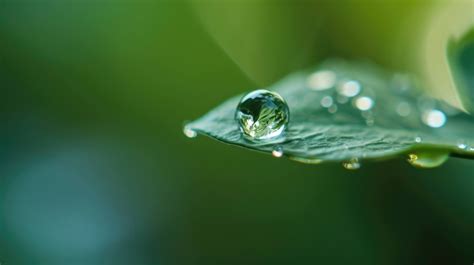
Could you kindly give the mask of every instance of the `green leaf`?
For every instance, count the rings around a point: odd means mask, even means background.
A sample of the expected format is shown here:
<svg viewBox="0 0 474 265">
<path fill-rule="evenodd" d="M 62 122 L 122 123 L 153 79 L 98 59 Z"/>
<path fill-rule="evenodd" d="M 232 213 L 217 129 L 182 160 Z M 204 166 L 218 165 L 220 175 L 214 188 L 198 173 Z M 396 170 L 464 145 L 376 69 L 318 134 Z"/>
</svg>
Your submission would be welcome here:
<svg viewBox="0 0 474 265">
<path fill-rule="evenodd" d="M 279 93 L 288 103 L 290 110 L 290 122 L 285 134 L 270 141 L 252 141 L 243 137 L 234 118 L 235 110 L 242 95 L 231 98 L 199 119 L 186 125 L 186 128 L 229 144 L 235 145 L 271 154 L 275 147 L 282 148 L 285 156 L 298 161 L 308 163 L 318 163 L 328 161 L 352 161 L 385 159 L 418 151 L 426 157 L 427 150 L 431 150 L 438 157 L 450 153 L 457 156 L 474 157 L 474 118 L 428 96 L 421 92 L 414 77 L 401 73 L 390 74 L 369 63 L 363 62 L 351 63 L 339 60 L 330 60 L 309 71 L 303 71 L 292 74 L 267 89 Z M 336 74 L 336 83 L 334 87 L 324 90 L 309 89 L 309 75 L 321 71 L 330 71 Z M 356 96 L 348 99 L 347 103 L 342 103 L 337 87 L 349 80 L 357 81 L 361 86 L 361 92 Z M 439 119 L 432 121 L 426 119 L 426 114 L 437 109 L 446 115 L 446 123 L 439 128 L 432 128 L 426 124 L 439 125 Z M 356 103 L 359 97 L 367 97 L 373 100 L 374 104 L 370 110 L 361 112 Z M 332 97 L 337 108 L 336 112 L 321 105 L 322 97 Z"/>
<path fill-rule="evenodd" d="M 459 40 L 451 40 L 448 46 L 448 57 L 451 68 L 452 75 L 463 105 L 471 114 L 474 113 L 474 28 Z"/>
</svg>

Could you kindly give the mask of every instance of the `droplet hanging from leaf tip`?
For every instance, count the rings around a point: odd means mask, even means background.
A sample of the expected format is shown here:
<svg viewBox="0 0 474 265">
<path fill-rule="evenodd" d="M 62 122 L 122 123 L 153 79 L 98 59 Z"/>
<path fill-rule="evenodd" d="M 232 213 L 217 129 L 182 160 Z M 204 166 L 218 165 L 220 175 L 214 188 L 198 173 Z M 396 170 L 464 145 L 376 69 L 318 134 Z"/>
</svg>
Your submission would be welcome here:
<svg viewBox="0 0 474 265">
<path fill-rule="evenodd" d="M 358 158 L 354 158 L 347 161 L 342 162 L 342 164 L 345 169 L 352 170 L 356 170 L 360 168 L 361 166 L 361 165 Z"/>
<path fill-rule="evenodd" d="M 188 137 L 189 138 L 193 138 L 197 137 L 197 132 L 189 127 L 190 126 L 186 125 L 183 127 L 183 131 L 184 135 Z"/>
<path fill-rule="evenodd" d="M 423 151 L 416 151 L 408 154 L 407 161 L 413 166 L 421 168 L 434 168 L 439 166 L 446 162 L 449 157 L 449 152 L 438 150 L 427 150 Z"/>
<path fill-rule="evenodd" d="M 279 158 L 283 156 L 283 148 L 280 146 L 275 146 L 273 150 L 272 151 L 272 155 L 275 157 Z"/>
</svg>

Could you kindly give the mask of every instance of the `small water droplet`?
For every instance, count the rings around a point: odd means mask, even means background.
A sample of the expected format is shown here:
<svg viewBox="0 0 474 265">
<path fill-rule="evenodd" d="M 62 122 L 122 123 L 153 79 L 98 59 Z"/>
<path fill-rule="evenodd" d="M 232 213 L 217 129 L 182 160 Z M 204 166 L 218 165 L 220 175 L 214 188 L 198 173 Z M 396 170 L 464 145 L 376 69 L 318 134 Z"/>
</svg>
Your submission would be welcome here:
<svg viewBox="0 0 474 265">
<path fill-rule="evenodd" d="M 365 96 L 361 96 L 356 99 L 354 104 L 359 110 L 364 111 L 370 110 L 373 106 L 374 104 L 374 100 L 373 102 L 372 98 Z"/>
<path fill-rule="evenodd" d="M 359 82 L 354 80 L 350 80 L 342 83 L 337 87 L 337 90 L 340 95 L 347 97 L 353 97 L 359 94 L 361 90 L 361 86 Z"/>
<path fill-rule="evenodd" d="M 457 143 L 457 147 L 460 149 L 465 150 L 468 148 L 467 144 L 464 143 L 464 141 L 460 141 Z"/>
<path fill-rule="evenodd" d="M 331 88 L 335 86 L 336 80 L 336 75 L 333 71 L 327 70 L 321 70 L 310 75 L 307 80 L 307 85 L 310 89 L 318 91 L 326 90 Z"/>
<path fill-rule="evenodd" d="M 273 148 L 272 154 L 273 156 L 278 158 L 283 156 L 283 148 L 281 146 L 277 146 Z"/>
<path fill-rule="evenodd" d="M 265 90 L 256 90 L 245 95 L 238 104 L 235 117 L 239 124 L 241 132 L 247 137 L 253 140 L 260 140 L 273 138 L 282 134 L 286 128 L 289 121 L 289 108 L 285 101 L 279 94 Z"/>
<path fill-rule="evenodd" d="M 353 158 L 348 161 L 345 161 L 342 163 L 343 167 L 349 170 L 355 170 L 360 168 L 362 166 L 357 158 Z"/>
<path fill-rule="evenodd" d="M 183 129 L 183 133 L 189 138 L 193 138 L 197 137 L 197 132 L 193 130 L 188 126 L 186 124 Z"/>
<path fill-rule="evenodd" d="M 449 157 L 449 152 L 437 150 L 427 150 L 423 151 L 417 151 L 413 153 L 408 154 L 408 156 L 407 161 L 413 166 L 423 168 L 432 168 L 437 167 L 443 164 Z"/>
<path fill-rule="evenodd" d="M 411 112 L 411 106 L 406 102 L 401 102 L 397 105 L 396 110 L 396 111 L 400 116 L 405 117 L 409 116 Z"/>
<path fill-rule="evenodd" d="M 334 104 L 328 108 L 328 112 L 332 114 L 336 113 L 338 109 L 337 105 Z"/>
<path fill-rule="evenodd" d="M 416 136 L 414 139 L 415 142 L 417 143 L 421 143 L 422 142 L 422 138 L 420 136 Z"/>
<path fill-rule="evenodd" d="M 331 107 L 333 104 L 333 98 L 330 96 L 324 96 L 321 100 L 320 102 L 322 107 L 327 108 Z"/>
<path fill-rule="evenodd" d="M 427 111 L 425 111 L 422 115 L 422 121 L 427 125 L 430 127 L 435 128 L 439 128 L 443 126 L 446 122 L 447 121 L 446 116 L 442 111 L 434 109 Z"/>
</svg>

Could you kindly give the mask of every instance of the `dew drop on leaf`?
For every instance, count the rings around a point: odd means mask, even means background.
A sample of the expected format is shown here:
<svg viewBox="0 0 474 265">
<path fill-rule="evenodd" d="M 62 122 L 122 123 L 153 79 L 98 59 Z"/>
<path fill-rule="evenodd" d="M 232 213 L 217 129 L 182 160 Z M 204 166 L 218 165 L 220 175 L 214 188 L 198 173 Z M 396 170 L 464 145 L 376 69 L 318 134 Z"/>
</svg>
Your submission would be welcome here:
<svg viewBox="0 0 474 265">
<path fill-rule="evenodd" d="M 468 146 L 462 141 L 461 141 L 457 143 L 457 147 L 460 149 L 464 150 L 468 148 Z"/>
<path fill-rule="evenodd" d="M 357 158 L 353 158 L 348 161 L 344 161 L 342 164 L 345 169 L 351 170 L 355 170 L 360 168 L 362 166 Z"/>
<path fill-rule="evenodd" d="M 272 154 L 273 156 L 278 158 L 283 156 L 283 148 L 281 146 L 277 146 L 273 148 Z"/>
<path fill-rule="evenodd" d="M 413 166 L 421 168 L 434 168 L 439 166 L 446 162 L 449 157 L 449 152 L 436 150 L 427 150 L 425 151 L 418 151 L 408 154 L 408 156 L 407 161 Z"/>
<path fill-rule="evenodd" d="M 189 138 L 195 138 L 197 136 L 197 132 L 193 130 L 186 125 L 185 127 L 184 125 L 183 131 L 184 135 L 188 137 Z"/>
<path fill-rule="evenodd" d="M 277 137 L 283 133 L 289 121 L 289 109 L 287 104 L 283 98 L 277 93 L 265 90 L 256 90 L 245 95 L 240 101 L 237 107 L 235 117 L 239 125 L 240 131 L 248 138 L 252 140 L 262 140 Z"/>
</svg>

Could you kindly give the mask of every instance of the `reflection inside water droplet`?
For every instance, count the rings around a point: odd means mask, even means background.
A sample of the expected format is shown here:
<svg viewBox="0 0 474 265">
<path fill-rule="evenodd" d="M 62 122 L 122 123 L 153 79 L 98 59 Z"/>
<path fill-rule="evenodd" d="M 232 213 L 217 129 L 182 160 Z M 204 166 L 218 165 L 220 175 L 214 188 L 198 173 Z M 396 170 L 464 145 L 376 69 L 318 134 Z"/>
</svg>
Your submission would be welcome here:
<svg viewBox="0 0 474 265">
<path fill-rule="evenodd" d="M 283 148 L 281 146 L 277 146 L 273 149 L 272 154 L 273 156 L 278 158 L 283 156 Z"/>
<path fill-rule="evenodd" d="M 362 166 L 357 158 L 354 158 L 348 161 L 345 161 L 342 163 L 343 167 L 349 170 L 355 170 L 360 168 Z"/>
<path fill-rule="evenodd" d="M 422 115 L 422 121 L 427 125 L 430 127 L 435 128 L 439 128 L 443 126 L 446 122 L 446 115 L 441 111 L 435 109 L 431 109 L 433 110 L 425 111 Z"/>
<path fill-rule="evenodd" d="M 241 132 L 247 137 L 254 140 L 260 140 L 273 138 L 282 134 L 286 127 L 289 121 L 289 110 L 288 106 L 284 100 L 279 94 L 265 90 L 256 90 L 245 95 L 241 100 L 237 107 L 235 118 L 238 121 Z"/>
<path fill-rule="evenodd" d="M 185 127 L 184 125 L 183 131 L 184 135 L 188 137 L 189 138 L 195 138 L 197 136 L 197 132 L 193 130 L 186 125 Z"/>
<path fill-rule="evenodd" d="M 321 70 L 310 75 L 307 80 L 307 85 L 310 89 L 318 91 L 325 90 L 329 89 L 335 86 L 336 80 L 336 75 L 333 71 L 327 70 Z"/>
</svg>

